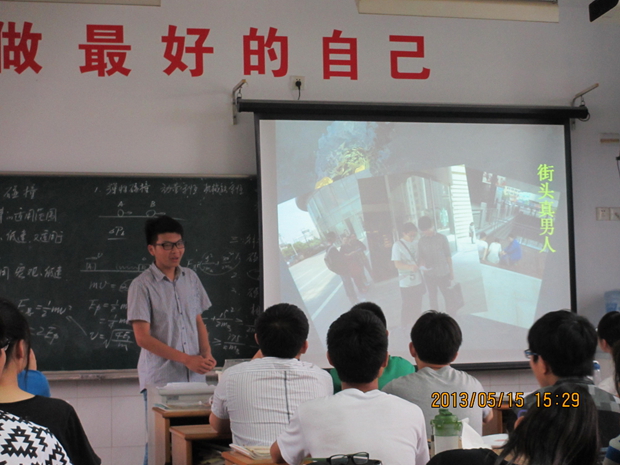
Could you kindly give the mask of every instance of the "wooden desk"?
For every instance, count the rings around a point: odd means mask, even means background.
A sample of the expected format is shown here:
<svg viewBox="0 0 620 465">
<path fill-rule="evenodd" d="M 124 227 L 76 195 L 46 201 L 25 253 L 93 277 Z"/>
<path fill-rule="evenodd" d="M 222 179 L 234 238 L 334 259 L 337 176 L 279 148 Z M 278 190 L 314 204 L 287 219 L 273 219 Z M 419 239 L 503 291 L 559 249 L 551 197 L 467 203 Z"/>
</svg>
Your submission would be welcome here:
<svg viewBox="0 0 620 465">
<path fill-rule="evenodd" d="M 158 407 L 153 407 L 154 439 L 154 448 L 155 452 L 154 463 L 149 457 L 149 462 L 158 465 L 168 465 L 172 464 L 170 426 L 193 424 L 208 424 L 211 411 L 209 408 L 185 409 L 169 410 Z"/>
<path fill-rule="evenodd" d="M 229 433 L 217 433 L 210 424 L 204 424 L 202 425 L 196 425 L 174 426 L 170 428 L 171 440 L 172 445 L 171 449 L 172 461 L 172 465 L 193 465 L 193 451 L 192 449 L 193 441 L 209 440 L 214 441 L 225 441 L 226 447 L 231 441 L 233 436 Z"/>
<path fill-rule="evenodd" d="M 222 456 L 225 460 L 225 465 L 275 465 L 273 461 L 270 458 L 266 459 L 255 460 L 240 453 L 233 451 L 228 452 L 223 452 Z"/>
</svg>

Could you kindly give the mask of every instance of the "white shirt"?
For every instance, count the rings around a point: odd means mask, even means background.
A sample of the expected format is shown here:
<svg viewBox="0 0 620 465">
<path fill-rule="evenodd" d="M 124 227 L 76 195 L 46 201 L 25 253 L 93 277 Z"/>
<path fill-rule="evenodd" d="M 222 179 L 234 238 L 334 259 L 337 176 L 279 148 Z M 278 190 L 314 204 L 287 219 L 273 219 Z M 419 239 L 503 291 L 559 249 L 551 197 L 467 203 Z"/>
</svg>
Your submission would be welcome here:
<svg viewBox="0 0 620 465">
<path fill-rule="evenodd" d="M 419 407 L 397 397 L 375 390 L 364 393 L 356 389 L 346 389 L 333 396 L 307 402 L 301 405 L 289 424 L 277 440 L 280 451 L 287 464 L 298 465 L 304 457 L 325 458 L 338 454 L 352 454 L 358 452 L 368 452 L 371 459 L 381 460 L 384 465 L 425 465 L 429 459 L 429 455 L 424 418 Z"/>
<path fill-rule="evenodd" d="M 488 249 L 488 253 L 486 259 L 489 262 L 495 264 L 499 263 L 500 259 L 499 252 L 500 252 L 502 248 L 500 243 L 496 242 L 492 242 L 489 246 Z"/>
<path fill-rule="evenodd" d="M 392 252 L 391 261 L 400 261 L 407 265 L 417 265 L 418 253 L 417 249 L 418 243 L 417 239 L 411 242 L 402 239 L 395 242 L 392 247 Z M 422 276 L 419 270 L 415 272 L 411 271 L 398 269 L 400 287 L 412 287 L 422 284 Z"/>
<path fill-rule="evenodd" d="M 489 407 L 480 408 L 478 404 L 478 393 L 486 392 L 480 382 L 475 378 L 463 371 L 456 370 L 448 365 L 437 370 L 427 367 L 416 372 L 393 380 L 382 388 L 384 392 L 395 395 L 417 405 L 422 409 L 426 422 L 426 429 L 429 439 L 431 435 L 430 421 L 439 413 L 439 406 L 443 407 L 442 402 L 449 404 L 448 409 L 461 420 L 469 417 L 469 424 L 481 435 L 483 419 L 492 411 Z M 464 408 L 459 406 L 462 401 L 467 402 L 468 407 Z M 486 397 L 483 393 L 481 405 L 486 405 Z M 469 408 L 470 401 L 474 398 L 473 407 Z M 438 407 L 433 407 L 433 401 L 437 401 Z M 442 398 L 441 393 L 450 393 Z M 451 396 L 452 393 L 456 393 L 456 397 Z"/>
<path fill-rule="evenodd" d="M 223 372 L 213 397 L 212 411 L 219 419 L 230 419 L 231 428 L 234 444 L 245 446 L 270 446 L 289 422 L 300 403 L 320 397 L 333 395 L 333 386 L 332 379 L 328 372 L 310 363 L 294 359 L 285 359 L 273 357 L 266 357 L 237 365 Z"/>
</svg>

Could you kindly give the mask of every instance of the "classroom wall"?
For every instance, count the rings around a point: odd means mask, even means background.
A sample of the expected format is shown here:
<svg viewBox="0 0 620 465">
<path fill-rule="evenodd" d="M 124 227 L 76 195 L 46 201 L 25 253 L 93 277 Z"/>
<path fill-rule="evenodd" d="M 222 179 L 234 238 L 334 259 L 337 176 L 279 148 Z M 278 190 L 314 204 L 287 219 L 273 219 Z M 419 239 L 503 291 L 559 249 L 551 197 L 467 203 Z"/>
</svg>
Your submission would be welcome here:
<svg viewBox="0 0 620 465">
<path fill-rule="evenodd" d="M 305 76 L 304 100 L 524 105 L 569 105 L 575 94 L 597 82 L 601 86 L 584 97 L 591 114 L 589 122 L 576 122 L 572 137 L 578 311 L 597 322 L 604 310 L 603 292 L 620 287 L 620 222 L 596 222 L 595 206 L 620 207 L 620 179 L 615 160 L 620 147 L 600 144 L 600 133 L 620 132 L 620 26 L 588 21 L 587 0 L 560 0 L 560 22 L 556 24 L 479 20 L 357 15 L 354 0 L 162 0 L 162 8 L 38 3 L 0 1 L 0 18 L 5 32 L 12 21 L 21 32 L 25 22 L 32 22 L 32 32 L 42 34 L 35 60 L 42 68 L 38 74 L 28 67 L 20 74 L 6 64 L 6 52 L 0 57 L 0 157 L 0 171 L 152 173 L 256 174 L 253 115 L 241 113 L 238 125 L 232 126 L 231 89 L 242 77 L 249 82 L 242 95 L 251 99 L 290 99 L 298 97 L 290 88 L 289 75 Z M 53 395 L 71 400 L 84 422 L 89 436 L 106 464 L 138 463 L 142 454 L 143 408 L 136 381 L 52 382 Z M 86 25 L 123 25 L 125 45 L 130 45 L 125 64 L 131 73 L 99 77 L 96 72 L 79 72 L 86 59 L 79 45 L 87 45 Z M 187 28 L 210 29 L 205 46 L 213 47 L 213 53 L 205 56 L 203 76 L 192 77 L 188 71 L 162 72 L 171 63 L 165 59 L 163 39 L 170 25 L 178 26 L 177 35 L 186 35 Z M 266 75 L 243 75 L 243 38 L 253 26 L 264 36 L 272 26 L 289 41 L 288 75 L 279 78 L 272 75 L 281 62 L 266 60 Z M 322 37 L 331 36 L 336 28 L 344 36 L 358 39 L 358 80 L 342 77 L 323 78 Z M 429 79 L 394 80 L 390 75 L 389 51 L 405 46 L 390 43 L 389 35 L 424 36 L 424 57 L 401 61 L 404 71 L 415 72 L 430 68 Z M 485 386 L 494 390 L 532 390 L 536 384 L 529 372 L 497 372 L 480 374 Z M 182 57 L 190 69 L 196 65 L 190 53 Z"/>
</svg>

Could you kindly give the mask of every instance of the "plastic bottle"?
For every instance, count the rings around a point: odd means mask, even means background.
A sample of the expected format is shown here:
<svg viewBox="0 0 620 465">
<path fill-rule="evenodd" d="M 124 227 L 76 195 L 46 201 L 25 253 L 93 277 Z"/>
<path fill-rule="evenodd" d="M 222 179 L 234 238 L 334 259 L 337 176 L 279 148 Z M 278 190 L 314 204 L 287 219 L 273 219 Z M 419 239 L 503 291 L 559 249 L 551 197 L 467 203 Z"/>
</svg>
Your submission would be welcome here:
<svg viewBox="0 0 620 465">
<path fill-rule="evenodd" d="M 461 421 L 447 409 L 439 409 L 439 413 L 431 421 L 432 434 L 431 439 L 431 456 L 444 451 L 449 450 L 462 448 L 460 440 L 463 426 Z"/>
</svg>

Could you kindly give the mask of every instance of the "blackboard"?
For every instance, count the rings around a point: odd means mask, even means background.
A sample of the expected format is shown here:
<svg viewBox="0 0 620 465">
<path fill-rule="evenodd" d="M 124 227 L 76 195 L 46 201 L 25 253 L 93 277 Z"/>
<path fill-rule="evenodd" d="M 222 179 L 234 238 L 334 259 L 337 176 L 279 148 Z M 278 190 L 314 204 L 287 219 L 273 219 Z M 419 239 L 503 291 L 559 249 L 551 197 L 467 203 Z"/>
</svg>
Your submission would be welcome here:
<svg viewBox="0 0 620 465">
<path fill-rule="evenodd" d="M 259 259 L 257 189 L 255 177 L 186 177 L 4 174 L 0 178 L 0 294 L 16 303 L 29 320 L 39 369 L 45 371 L 78 371 L 136 369 L 139 352 L 130 324 L 126 322 L 127 292 L 130 282 L 153 262 L 147 250 L 143 229 L 145 220 L 157 214 L 167 214 L 179 220 L 184 228 L 187 245 L 182 264 L 197 272 L 214 305 L 202 315 L 208 327 L 214 356 L 221 366 L 226 358 L 250 357 L 256 350 L 253 323 L 259 311 Z"/>
</svg>

